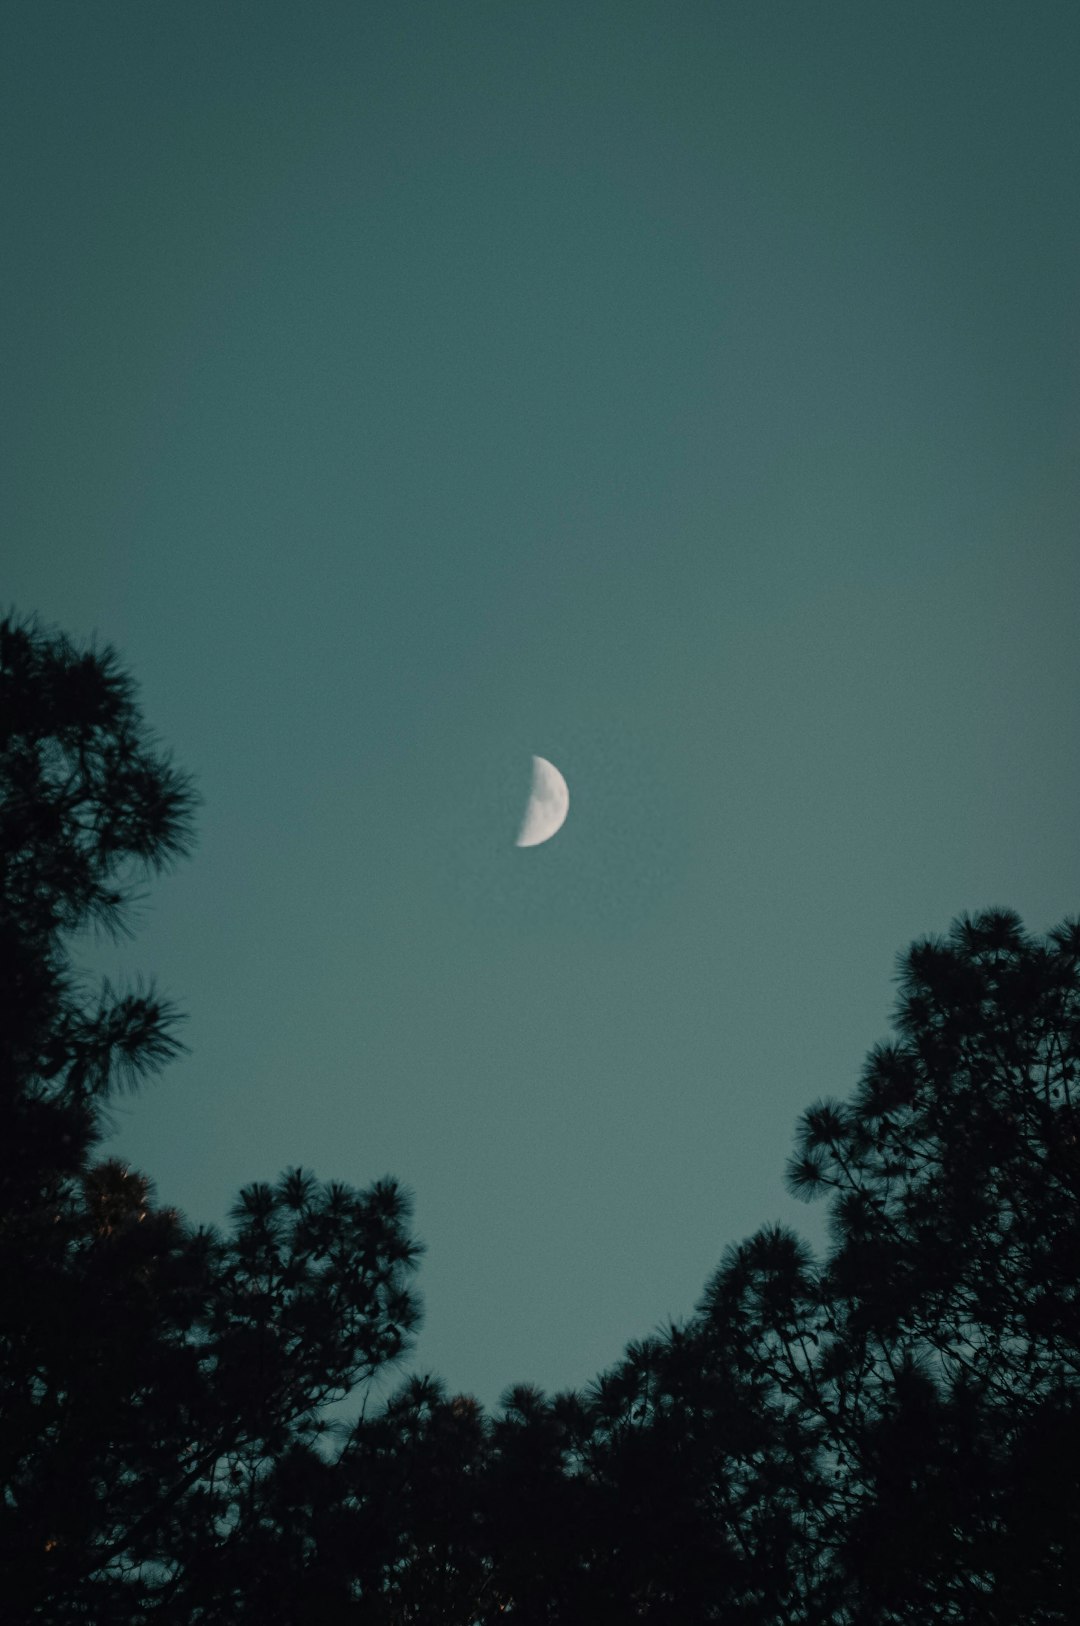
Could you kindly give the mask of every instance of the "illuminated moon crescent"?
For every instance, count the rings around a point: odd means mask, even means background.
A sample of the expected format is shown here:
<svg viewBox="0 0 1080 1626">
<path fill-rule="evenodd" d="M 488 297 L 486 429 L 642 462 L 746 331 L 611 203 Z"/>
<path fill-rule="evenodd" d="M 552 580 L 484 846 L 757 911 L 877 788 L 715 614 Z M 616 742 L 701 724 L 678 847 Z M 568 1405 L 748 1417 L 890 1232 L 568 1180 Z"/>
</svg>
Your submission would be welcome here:
<svg viewBox="0 0 1080 1626">
<path fill-rule="evenodd" d="M 561 828 L 567 816 L 569 805 L 569 794 L 566 782 L 561 773 L 546 759 L 534 755 L 532 759 L 533 766 L 531 792 L 516 842 L 517 847 L 531 847 L 547 841 Z"/>
</svg>

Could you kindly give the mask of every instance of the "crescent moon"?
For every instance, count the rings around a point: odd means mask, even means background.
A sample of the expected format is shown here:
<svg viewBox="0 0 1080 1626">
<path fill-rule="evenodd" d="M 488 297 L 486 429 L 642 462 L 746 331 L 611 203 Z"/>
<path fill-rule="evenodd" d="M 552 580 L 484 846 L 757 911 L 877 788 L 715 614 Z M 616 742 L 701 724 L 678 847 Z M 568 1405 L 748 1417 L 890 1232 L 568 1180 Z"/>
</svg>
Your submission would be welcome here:
<svg viewBox="0 0 1080 1626">
<path fill-rule="evenodd" d="M 565 780 L 557 768 L 544 758 L 534 755 L 530 796 L 516 841 L 517 847 L 531 847 L 547 841 L 559 830 L 565 821 L 569 807 L 569 791 Z"/>
</svg>

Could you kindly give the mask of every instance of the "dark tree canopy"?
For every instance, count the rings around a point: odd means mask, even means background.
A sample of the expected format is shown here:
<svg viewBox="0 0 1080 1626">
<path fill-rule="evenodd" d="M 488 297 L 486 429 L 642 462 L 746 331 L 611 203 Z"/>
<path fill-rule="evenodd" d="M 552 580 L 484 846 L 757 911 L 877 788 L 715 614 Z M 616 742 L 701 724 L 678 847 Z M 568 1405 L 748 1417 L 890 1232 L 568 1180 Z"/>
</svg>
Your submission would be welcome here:
<svg viewBox="0 0 1080 1626">
<path fill-rule="evenodd" d="M 322 1409 L 406 1348 L 419 1311 L 408 1284 L 419 1250 L 408 1234 L 409 1202 L 390 1179 L 361 1194 L 293 1170 L 274 1188 L 253 1185 L 241 1193 L 228 1238 L 154 1205 L 149 1180 L 112 1158 L 94 1160 L 108 1101 L 176 1054 L 175 1010 L 152 989 L 90 991 L 71 963 L 71 936 L 90 925 L 121 932 L 142 879 L 188 849 L 196 797 L 189 780 L 158 750 L 142 726 L 133 689 L 111 650 L 78 652 L 66 638 L 9 617 L 0 624 L 0 938 L 6 975 L 0 1000 L 0 1395 L 0 1591 L 9 1618 L 106 1622 L 162 1617 L 182 1595 L 178 1618 L 228 1619 L 230 1592 L 243 1593 L 243 1570 L 231 1573 L 228 1552 L 258 1502 L 261 1479 L 318 1435 Z"/>
<path fill-rule="evenodd" d="M 832 1244 L 820 1260 L 789 1228 L 769 1225 L 725 1254 L 692 1316 L 634 1344 L 585 1391 L 546 1396 L 525 1384 L 509 1389 L 494 1417 L 429 1376 L 413 1377 L 347 1427 L 327 1421 L 326 1408 L 406 1350 L 417 1321 L 408 1199 L 389 1178 L 360 1193 L 295 1170 L 241 1192 L 227 1237 L 156 1205 L 149 1179 L 99 1152 L 108 1101 L 176 1054 L 176 1012 L 151 987 L 91 991 L 72 965 L 72 938 L 89 924 L 120 931 L 142 878 L 188 850 L 195 792 L 143 730 L 132 687 L 110 650 L 78 653 L 65 638 L 11 618 L 0 624 L 0 943 L 9 972 L 0 995 L 0 1562 L 6 1618 L 57 1623 L 382 1623 L 792 1626 L 1072 1626 L 1080 1611 L 1080 923 L 1035 938 L 1004 908 L 957 920 L 945 939 L 917 942 L 901 957 L 894 1039 L 873 1049 L 853 1093 L 805 1111 L 787 1173 L 793 1192 L 828 1202 Z"/>
</svg>

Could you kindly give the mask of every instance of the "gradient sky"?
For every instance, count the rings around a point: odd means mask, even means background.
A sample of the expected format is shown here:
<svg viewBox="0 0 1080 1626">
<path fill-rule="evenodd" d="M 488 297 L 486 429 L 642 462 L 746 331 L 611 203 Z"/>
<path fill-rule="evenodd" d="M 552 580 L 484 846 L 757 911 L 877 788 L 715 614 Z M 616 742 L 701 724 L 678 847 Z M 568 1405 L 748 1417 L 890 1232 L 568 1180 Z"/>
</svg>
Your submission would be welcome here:
<svg viewBox="0 0 1080 1626">
<path fill-rule="evenodd" d="M 1080 338 L 1080 7 L 1058 4 L 573 0 L 435 2 L 8 0 L 0 13 L 3 221 L 3 602 L 116 646 L 140 682 L 147 716 L 205 796 L 197 855 L 154 889 L 136 942 L 100 962 L 155 974 L 186 1010 L 190 1054 L 116 1112 L 116 1146 L 194 1219 L 221 1222 L 239 1186 L 297 1163 L 359 1186 L 390 1172 L 415 1192 L 426 1316 L 415 1363 L 491 1404 L 510 1382 L 579 1386 L 665 1318 L 687 1314 L 726 1244 L 779 1217 L 820 1239 L 823 1214 L 786 1196 L 781 1175 L 798 1113 L 818 1095 L 851 1090 L 868 1046 L 888 1033 L 896 952 L 964 911 L 1004 903 L 1041 932 L 1080 904 L 1078 697 Z M 514 848 L 534 751 L 559 765 L 571 785 L 570 819 L 547 846 Z"/>
</svg>

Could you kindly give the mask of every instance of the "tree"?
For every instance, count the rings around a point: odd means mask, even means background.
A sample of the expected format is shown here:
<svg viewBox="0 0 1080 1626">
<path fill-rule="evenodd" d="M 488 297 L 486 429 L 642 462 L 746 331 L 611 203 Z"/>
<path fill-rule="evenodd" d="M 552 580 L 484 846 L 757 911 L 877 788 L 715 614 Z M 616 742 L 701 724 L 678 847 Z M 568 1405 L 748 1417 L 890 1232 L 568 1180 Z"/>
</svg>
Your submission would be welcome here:
<svg viewBox="0 0 1080 1626">
<path fill-rule="evenodd" d="M 293 1169 L 275 1186 L 243 1190 L 227 1238 L 154 1205 L 150 1181 L 113 1158 L 95 1158 L 108 1101 L 177 1054 L 176 1011 L 150 987 L 92 992 L 72 963 L 72 938 L 90 925 L 124 932 L 141 881 L 189 849 L 196 796 L 190 781 L 159 751 L 142 724 L 133 686 L 110 649 L 78 651 L 67 638 L 11 616 L 0 622 L 0 949 L 10 973 L 0 990 L 0 1312 L 0 1561 L 6 1618 L 105 1623 L 160 1618 L 217 1620 L 244 1578 L 231 1561 L 258 1541 L 250 1522 L 268 1466 L 301 1456 L 323 1429 L 322 1409 L 405 1350 L 419 1311 L 408 1282 L 420 1250 L 408 1235 L 409 1201 L 391 1179 L 361 1194 Z"/>
<path fill-rule="evenodd" d="M 324 1409 L 404 1351 L 417 1321 L 408 1199 L 389 1178 L 360 1193 L 298 1170 L 241 1191 L 227 1237 L 156 1205 L 149 1179 L 99 1152 L 108 1101 L 176 1054 L 176 1012 L 152 987 L 92 992 L 72 967 L 72 937 L 89 923 L 121 931 L 139 878 L 187 850 L 195 793 L 144 732 L 131 686 L 111 651 L 80 653 L 64 638 L 9 619 L 0 624 L 0 945 L 14 973 L 0 991 L 0 1559 L 7 1618 L 52 1622 L 392 1626 L 524 1625 L 906 1626 L 911 1620 L 983 1626 L 1067 1626 L 1080 1609 L 1080 923 L 1068 921 L 1038 940 L 1002 908 L 957 920 L 945 938 L 917 942 L 901 958 L 895 1038 L 873 1048 L 851 1099 L 817 1101 L 802 1116 L 787 1177 L 795 1193 L 829 1200 L 832 1245 L 819 1260 L 790 1228 L 769 1225 L 725 1253 L 692 1316 L 634 1344 L 586 1390 L 547 1397 L 527 1384 L 508 1389 L 495 1416 L 426 1375 L 410 1378 L 380 1407 L 336 1426 Z"/>
<path fill-rule="evenodd" d="M 879 1620 L 1068 1621 L 1080 1615 L 1080 1573 L 1070 1557 L 1080 1541 L 1080 1102 L 1080 922 L 1067 921 L 1039 941 L 1026 933 L 1014 912 L 996 909 L 956 920 L 946 938 L 917 941 L 901 959 L 896 1041 L 873 1049 L 851 1103 L 819 1102 L 804 1115 L 788 1177 L 797 1192 L 830 1194 L 834 1246 L 817 1285 L 819 1307 L 810 1318 L 822 1343 L 813 1361 L 799 1360 L 804 1401 L 832 1432 L 845 1472 L 827 1535 L 856 1608 Z"/>
<path fill-rule="evenodd" d="M 896 1039 L 873 1048 L 852 1099 L 818 1101 L 803 1114 L 788 1177 L 795 1192 L 829 1198 L 832 1246 L 820 1261 L 789 1228 L 769 1225 L 725 1254 L 693 1317 L 635 1345 L 583 1395 L 543 1396 L 522 1386 L 505 1394 L 501 1415 L 462 1435 L 437 1388 L 415 1397 L 418 1426 L 385 1435 L 378 1484 L 411 1487 L 404 1504 L 370 1487 L 371 1439 L 360 1441 L 341 1488 L 344 1507 L 394 1509 L 396 1610 L 376 1619 L 522 1623 L 736 1621 L 742 1626 L 899 1626 L 912 1620 L 992 1626 L 1066 1626 L 1080 1611 L 1080 1110 L 1080 923 L 1069 921 L 1037 940 L 1006 910 L 959 918 L 945 939 L 916 942 L 901 958 Z"/>
</svg>

